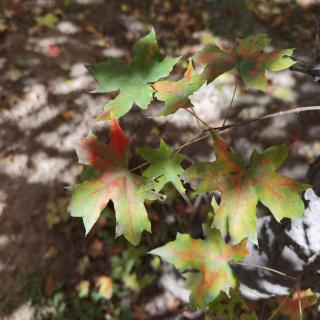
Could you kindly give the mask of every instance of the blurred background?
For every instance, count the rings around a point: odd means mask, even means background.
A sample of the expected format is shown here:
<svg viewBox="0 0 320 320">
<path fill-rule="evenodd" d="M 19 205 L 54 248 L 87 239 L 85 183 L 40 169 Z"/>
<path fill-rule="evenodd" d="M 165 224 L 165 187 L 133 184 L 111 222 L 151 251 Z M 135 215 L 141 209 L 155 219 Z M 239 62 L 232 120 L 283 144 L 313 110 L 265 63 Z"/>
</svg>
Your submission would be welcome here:
<svg viewBox="0 0 320 320">
<path fill-rule="evenodd" d="M 164 203 L 153 203 L 148 205 L 154 236 L 145 235 L 141 246 L 135 248 L 121 238 L 115 240 L 115 222 L 111 207 L 105 210 L 95 227 L 85 239 L 82 220 L 70 218 L 67 209 L 69 194 L 65 188 L 91 175 L 78 164 L 74 149 L 75 141 L 92 130 L 107 139 L 107 129 L 101 125 L 94 125 L 93 119 L 112 95 L 90 94 L 96 85 L 83 66 L 115 57 L 129 63 L 132 57 L 131 50 L 135 41 L 154 27 L 157 33 L 161 49 L 166 55 L 189 57 L 213 40 L 228 45 L 239 37 L 265 32 L 273 38 L 273 48 L 296 48 L 295 55 L 297 60 L 307 66 L 314 62 L 315 22 L 320 13 L 320 0 L 122 0 L 0 0 L 0 276 L 0 319 L 16 320 L 47 319 L 203 319 L 203 313 L 191 311 L 188 306 L 188 292 L 183 287 L 183 281 L 171 267 L 161 263 L 158 258 L 147 255 L 148 250 L 175 238 L 176 232 L 188 232 L 196 236 L 195 221 L 201 221 L 208 209 L 208 198 L 184 199 L 169 185 L 166 191 L 168 198 Z M 224 137 L 246 158 L 254 148 L 261 149 L 276 143 L 291 143 L 290 158 L 281 171 L 304 182 L 309 165 L 320 153 L 320 116 L 316 111 L 259 122 L 227 131 Z M 268 75 L 269 84 L 268 91 L 264 93 L 238 86 L 229 121 L 239 121 L 278 111 L 303 106 L 320 105 L 319 86 L 309 74 L 287 70 Z M 152 117 L 160 106 L 155 102 L 147 112 L 135 107 L 119 122 L 136 146 L 158 146 L 160 135 L 174 148 L 199 132 L 198 122 L 183 110 L 169 117 Z M 192 98 L 197 114 L 213 126 L 222 125 L 237 81 L 231 72 L 220 77 L 212 84 L 203 87 Z M 213 158 L 209 141 L 203 141 L 184 149 L 189 160 L 202 161 Z M 173 79 L 181 76 L 186 63 L 182 63 L 174 69 Z M 142 160 L 135 155 L 133 165 L 139 164 Z"/>
</svg>

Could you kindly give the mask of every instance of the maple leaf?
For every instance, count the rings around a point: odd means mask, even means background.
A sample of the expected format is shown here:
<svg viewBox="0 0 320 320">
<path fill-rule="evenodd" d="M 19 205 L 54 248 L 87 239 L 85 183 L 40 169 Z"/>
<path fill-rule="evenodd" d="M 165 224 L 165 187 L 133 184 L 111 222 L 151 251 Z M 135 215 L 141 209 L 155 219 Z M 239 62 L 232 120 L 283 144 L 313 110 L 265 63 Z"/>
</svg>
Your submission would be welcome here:
<svg viewBox="0 0 320 320">
<path fill-rule="evenodd" d="M 311 289 L 306 289 L 308 290 L 300 291 L 302 290 L 297 290 L 293 293 L 291 299 L 287 296 L 281 297 L 277 297 L 276 300 L 279 304 L 283 304 L 280 310 L 280 313 L 284 315 L 290 316 L 290 319 L 297 320 L 301 320 L 300 307 L 301 304 L 301 310 L 307 309 L 308 308 L 316 304 L 318 300 L 319 296 L 319 295 L 314 293 Z"/>
<path fill-rule="evenodd" d="M 189 61 L 188 67 L 184 75 L 184 78 L 178 81 L 172 81 L 168 80 L 158 81 L 151 86 L 157 91 L 156 95 L 157 99 L 165 102 L 165 106 L 158 115 L 168 115 L 176 112 L 178 109 L 191 107 L 192 105 L 188 97 L 192 95 L 196 91 L 204 84 L 205 80 L 202 76 L 197 74 L 193 67 L 192 61 Z"/>
<path fill-rule="evenodd" d="M 115 209 L 117 224 L 116 233 L 119 235 L 123 234 L 132 244 L 137 245 L 140 241 L 142 230 L 151 231 L 150 222 L 144 204 L 144 199 L 148 197 L 148 191 L 143 189 L 144 179 L 130 172 L 127 167 L 127 156 L 129 144 L 129 139 L 122 131 L 116 120 L 113 119 L 110 136 L 110 141 L 108 145 L 100 141 L 92 133 L 77 142 L 76 150 L 80 163 L 91 166 L 100 173 L 99 177 L 91 180 L 87 180 L 80 184 L 74 186 L 71 201 L 69 207 L 72 216 L 77 217 L 82 217 L 87 234 L 95 223 L 99 217 L 101 212 L 111 199 Z"/>
<path fill-rule="evenodd" d="M 194 269 L 198 271 L 197 273 L 189 272 L 187 278 L 188 285 L 191 290 L 191 302 L 201 308 L 203 308 L 217 297 L 221 291 L 228 292 L 230 288 L 235 288 L 238 283 L 228 262 L 232 261 L 239 262 L 250 253 L 246 249 L 247 240 L 245 239 L 238 244 L 233 246 L 224 242 L 219 231 L 215 229 L 209 231 L 205 240 L 199 239 L 193 239 L 187 234 L 177 234 L 176 240 L 170 242 L 162 247 L 152 250 L 150 253 L 161 257 L 173 265 L 182 272 L 186 272 Z"/>
<path fill-rule="evenodd" d="M 208 81 L 212 81 L 220 75 L 232 69 L 237 68 L 239 74 L 247 86 L 255 88 L 260 90 L 265 91 L 267 87 L 267 81 L 265 75 L 265 71 L 279 71 L 288 68 L 297 62 L 290 58 L 293 53 L 293 49 L 275 50 L 267 53 L 262 51 L 270 42 L 272 40 L 265 34 L 258 34 L 242 39 L 231 51 L 225 51 L 221 49 L 215 44 L 211 44 L 207 47 L 195 57 L 196 61 L 206 65 L 204 73 Z"/>
<path fill-rule="evenodd" d="M 221 231 L 224 237 L 229 233 L 237 242 L 247 237 L 252 242 L 257 244 L 256 221 L 256 208 L 258 201 L 268 207 L 278 222 L 284 217 L 291 218 L 300 218 L 304 210 L 304 205 L 299 193 L 309 187 L 308 185 L 299 183 L 287 177 L 277 174 L 276 169 L 283 163 L 287 157 L 288 149 L 285 145 L 270 147 L 260 154 L 256 151 L 253 151 L 248 166 L 244 165 L 239 155 L 231 152 L 229 146 L 220 138 L 216 135 L 213 135 L 214 145 L 214 152 L 216 156 L 216 162 L 211 162 L 194 164 L 186 170 L 185 178 L 195 184 L 197 192 L 220 191 L 222 194 L 221 204 L 215 209 L 213 225 Z"/>
<path fill-rule="evenodd" d="M 146 178 L 151 179 L 156 179 L 157 182 L 155 186 L 155 191 L 160 191 L 168 182 L 172 182 L 172 183 L 180 192 L 184 192 L 185 190 L 180 180 L 179 175 L 183 174 L 184 171 L 180 164 L 184 159 L 184 156 L 173 152 L 169 146 L 161 138 L 160 143 L 160 149 L 146 148 L 140 148 L 138 151 L 141 156 L 150 163 L 150 166 L 145 170 L 143 174 Z"/>
<path fill-rule="evenodd" d="M 160 54 L 154 29 L 148 35 L 138 41 L 133 47 L 134 55 L 133 62 L 128 65 L 117 59 L 110 58 L 105 62 L 87 66 L 88 71 L 96 80 L 101 87 L 95 92 L 105 93 L 119 91 L 119 95 L 105 106 L 104 111 L 97 119 L 99 121 L 106 120 L 111 118 L 111 112 L 117 119 L 128 112 L 134 103 L 143 109 L 146 109 L 152 100 L 154 91 L 149 84 L 169 75 L 173 67 L 180 58 L 165 58 Z"/>
</svg>

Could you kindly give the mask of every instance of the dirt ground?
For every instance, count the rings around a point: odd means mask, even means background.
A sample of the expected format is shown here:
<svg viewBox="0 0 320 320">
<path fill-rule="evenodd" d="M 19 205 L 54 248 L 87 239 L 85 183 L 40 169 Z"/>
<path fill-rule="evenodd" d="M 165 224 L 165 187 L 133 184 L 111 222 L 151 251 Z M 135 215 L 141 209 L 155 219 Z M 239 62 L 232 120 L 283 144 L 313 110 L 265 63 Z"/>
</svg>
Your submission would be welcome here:
<svg viewBox="0 0 320 320">
<path fill-rule="evenodd" d="M 65 187 L 77 182 L 81 172 L 74 150 L 75 141 L 92 130 L 105 134 L 107 130 L 99 125 L 94 126 L 92 121 L 110 96 L 89 94 L 96 85 L 83 66 L 102 61 L 110 56 L 130 61 L 132 44 L 153 25 L 157 32 L 162 50 L 171 55 L 188 57 L 204 45 L 205 40 L 210 34 L 229 42 L 236 37 L 258 32 L 267 32 L 274 38 L 274 47 L 295 47 L 298 60 L 310 62 L 312 58 L 314 18 L 320 11 L 318 2 L 302 1 L 285 7 L 266 1 L 267 11 L 257 6 L 251 10 L 237 10 L 237 0 L 231 5 L 209 1 L 105 1 L 91 0 L 57 1 L 41 0 L 27 1 L 1 1 L 0 8 L 0 184 L 0 314 L 5 319 L 28 319 L 26 313 L 19 317 L 20 308 L 28 299 L 28 283 L 34 278 L 42 279 L 47 295 L 63 278 L 67 288 L 74 288 L 81 277 L 76 271 L 83 256 L 90 256 L 90 274 L 96 275 L 103 272 L 104 264 L 115 244 L 108 246 L 109 251 L 95 257 L 92 252 L 96 237 L 95 233 L 85 238 L 82 223 L 77 219 L 67 219 L 65 212 L 69 194 Z M 261 122 L 231 130 L 225 135 L 236 149 L 246 155 L 253 149 L 286 142 L 291 144 L 290 158 L 282 172 L 305 182 L 308 165 L 320 154 L 320 112 L 310 112 Z M 229 121 L 241 120 L 280 110 L 320 104 L 319 86 L 307 75 L 287 70 L 269 76 L 270 86 L 266 95 L 239 87 Z M 144 113 L 135 108 L 120 122 L 137 146 L 156 145 L 161 135 L 173 146 L 178 146 L 198 131 L 198 123 L 182 110 L 168 118 L 152 118 L 156 105 Z M 214 125 L 221 124 L 233 92 L 235 78 L 230 75 L 203 89 L 194 99 L 197 113 Z M 186 155 L 195 160 L 204 160 L 212 157 L 208 141 L 186 149 Z M 53 13 L 57 20 L 53 23 L 50 18 L 40 23 L 37 18 Z M 139 305 L 147 305 L 148 299 L 142 296 Z"/>
</svg>

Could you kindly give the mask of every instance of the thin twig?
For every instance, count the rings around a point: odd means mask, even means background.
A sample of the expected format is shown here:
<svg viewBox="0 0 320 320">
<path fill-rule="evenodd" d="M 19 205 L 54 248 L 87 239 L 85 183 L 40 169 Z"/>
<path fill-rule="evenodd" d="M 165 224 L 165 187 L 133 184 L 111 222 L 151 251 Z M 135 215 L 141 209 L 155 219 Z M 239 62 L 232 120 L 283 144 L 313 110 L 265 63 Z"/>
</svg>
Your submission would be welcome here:
<svg viewBox="0 0 320 320">
<path fill-rule="evenodd" d="M 135 171 L 149 164 L 151 162 L 147 161 L 129 170 L 131 171 Z"/>
<path fill-rule="evenodd" d="M 259 118 L 256 118 L 243 121 L 218 127 L 212 127 L 200 118 L 199 117 L 199 121 L 206 125 L 209 129 L 205 129 L 195 137 L 191 138 L 185 143 L 178 147 L 175 153 L 177 153 L 187 146 L 210 136 L 208 133 L 202 136 L 203 133 L 216 131 L 217 132 L 223 131 L 231 128 L 241 126 L 255 122 L 268 119 L 286 115 L 296 113 L 311 111 L 320 111 L 320 106 L 309 106 L 307 107 L 301 107 L 289 110 L 282 111 L 265 115 Z M 150 162 L 145 162 L 130 170 L 130 171 L 134 171 L 139 169 L 143 167 Z"/>
<path fill-rule="evenodd" d="M 262 310 L 259 318 L 261 320 L 263 320 L 264 313 L 266 304 L 266 300 L 263 300 Z"/>
<path fill-rule="evenodd" d="M 206 134 L 203 136 L 202 137 L 203 132 L 199 134 L 194 138 L 190 139 L 185 143 L 179 147 L 178 148 L 175 152 L 176 153 L 180 152 L 181 150 L 187 146 L 199 141 L 206 138 L 210 136 L 210 134 Z"/>
<path fill-rule="evenodd" d="M 301 297 L 300 292 L 301 294 L 301 289 L 300 280 L 298 283 L 298 291 L 297 289 L 299 307 L 300 320 L 303 320 L 302 306 L 301 303 Z"/>
<path fill-rule="evenodd" d="M 281 309 L 286 301 L 290 298 L 289 297 L 300 284 L 301 278 L 303 274 L 303 271 L 296 279 L 296 281 L 294 285 L 292 287 L 289 293 L 283 300 L 276 309 L 271 315 L 268 319 L 269 320 L 275 319 L 274 318 Z"/>
<path fill-rule="evenodd" d="M 265 266 L 256 265 L 254 264 L 240 263 L 236 263 L 234 264 L 241 265 L 251 267 L 253 267 L 262 269 L 276 273 L 292 280 L 296 280 L 296 278 L 279 271 L 275 269 L 270 268 Z"/>
<path fill-rule="evenodd" d="M 217 132 L 226 130 L 235 127 L 241 126 L 255 122 L 264 120 L 277 117 L 286 115 L 296 113 L 311 111 L 320 111 L 320 106 L 310 106 L 306 107 L 301 107 L 289 110 L 282 111 L 265 115 L 259 118 L 256 118 L 243 121 L 218 127 L 215 127 L 211 129 L 206 129 L 203 131 L 213 131 L 211 130 L 217 131 Z"/>
<path fill-rule="evenodd" d="M 176 149 L 175 153 L 179 153 L 181 150 L 187 146 L 192 144 L 196 142 L 206 138 L 210 136 L 208 133 L 202 136 L 202 135 L 204 132 L 203 131 L 200 133 L 195 137 L 193 137 L 183 144 Z M 142 168 L 150 163 L 151 162 L 147 161 L 129 170 L 132 172 L 137 170 L 141 168 Z"/>
<path fill-rule="evenodd" d="M 199 118 L 196 114 L 193 106 L 191 106 L 191 110 L 193 110 L 191 112 L 192 114 L 196 119 L 198 126 L 201 132 L 201 127 L 200 123 Z M 189 111 L 187 108 L 186 110 L 189 112 Z"/>
<path fill-rule="evenodd" d="M 231 101 L 230 102 L 227 113 L 223 122 L 222 126 L 225 126 L 225 124 L 229 115 L 230 112 L 233 104 L 236 92 L 237 90 L 238 80 L 237 78 L 235 85 Z"/>
<path fill-rule="evenodd" d="M 281 309 L 285 303 L 289 298 L 289 296 L 290 295 L 286 296 L 276 309 L 275 309 L 271 315 L 268 319 L 269 320 L 275 319 L 274 318 L 278 313 Z"/>
<path fill-rule="evenodd" d="M 190 110 L 186 109 L 185 110 L 195 117 L 196 117 L 197 121 L 199 121 L 209 128 L 209 129 L 213 129 L 213 127 L 211 126 L 197 115 L 194 111 L 193 114 Z"/>
</svg>

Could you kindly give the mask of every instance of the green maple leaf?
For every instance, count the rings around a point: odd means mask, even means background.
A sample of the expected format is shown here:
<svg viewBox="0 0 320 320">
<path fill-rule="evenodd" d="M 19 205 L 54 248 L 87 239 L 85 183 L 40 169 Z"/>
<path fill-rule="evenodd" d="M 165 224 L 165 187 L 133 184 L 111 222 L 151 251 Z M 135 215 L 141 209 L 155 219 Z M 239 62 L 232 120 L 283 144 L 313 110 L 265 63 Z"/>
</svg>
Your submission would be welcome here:
<svg viewBox="0 0 320 320">
<path fill-rule="evenodd" d="M 204 72 L 205 77 L 210 81 L 212 81 L 220 75 L 232 69 L 236 68 L 239 74 L 247 86 L 255 88 L 260 90 L 265 91 L 267 87 L 267 81 L 265 75 L 265 71 L 279 71 L 288 68 L 296 62 L 290 58 L 293 53 L 293 49 L 275 50 L 267 53 L 262 51 L 270 42 L 272 40 L 265 34 L 259 34 L 257 35 L 248 37 L 243 39 L 230 51 L 225 51 L 221 49 L 215 44 L 211 44 L 196 56 L 195 60 L 206 65 Z"/>
<path fill-rule="evenodd" d="M 154 29 L 148 35 L 138 41 L 133 47 L 134 55 L 133 62 L 128 65 L 117 59 L 111 58 L 105 62 L 93 65 L 87 66 L 88 70 L 101 87 L 96 92 L 105 93 L 119 91 L 119 95 L 105 106 L 104 111 L 96 120 L 106 120 L 111 118 L 111 112 L 117 119 L 128 112 L 134 103 L 143 109 L 146 109 L 152 100 L 154 91 L 150 84 L 164 77 L 168 76 L 175 64 L 178 62 L 179 58 L 165 58 L 160 54 Z"/>
<path fill-rule="evenodd" d="M 184 78 L 178 81 L 165 80 L 156 82 L 151 86 L 157 91 L 156 95 L 157 99 L 165 102 L 165 106 L 158 115 L 168 115 L 176 112 L 178 109 L 191 107 L 192 105 L 188 97 L 192 95 L 196 91 L 204 84 L 205 80 L 202 76 L 197 74 L 193 67 L 192 61 L 190 61 L 187 69 L 184 75 Z"/>
<path fill-rule="evenodd" d="M 221 291 L 228 292 L 230 288 L 235 288 L 238 283 L 228 262 L 233 261 L 238 262 L 248 255 L 246 247 L 246 239 L 235 246 L 233 246 L 224 242 L 219 231 L 215 229 L 209 231 L 205 240 L 199 239 L 193 239 L 187 234 L 178 234 L 176 240 L 170 242 L 164 246 L 151 251 L 151 253 L 159 256 L 173 265 L 182 272 L 186 272 L 194 269 L 198 271 L 197 273 L 193 272 L 189 272 L 187 277 L 188 287 L 192 290 L 191 295 L 191 302 L 201 308 L 205 307 L 217 297 Z"/>
<path fill-rule="evenodd" d="M 144 179 L 130 172 L 127 165 L 127 158 L 128 148 L 130 143 L 128 138 L 123 132 L 116 121 L 117 120 L 113 120 L 111 131 L 109 144 L 100 141 L 92 133 L 80 140 L 77 144 L 76 150 L 80 163 L 91 166 L 100 173 L 99 177 L 74 186 L 71 201 L 69 207 L 72 216 L 77 217 L 82 217 L 87 234 L 99 217 L 102 211 L 111 199 L 112 200 L 116 215 L 117 227 L 116 231 L 117 235 L 123 234 L 125 238 L 135 245 L 139 244 L 141 237 L 141 233 L 145 230 L 151 232 L 150 222 L 144 204 L 144 199 L 148 198 L 148 191 L 143 188 L 145 181 Z"/>
<path fill-rule="evenodd" d="M 247 238 L 252 242 L 257 244 L 256 222 L 256 207 L 259 201 L 269 209 L 278 222 L 283 218 L 301 218 L 304 210 L 304 205 L 299 193 L 309 187 L 308 185 L 299 183 L 287 177 L 281 175 L 276 172 L 277 168 L 282 165 L 287 157 L 288 149 L 285 145 L 271 147 L 260 154 L 254 150 L 252 154 L 248 166 L 244 165 L 238 154 L 232 153 L 229 147 L 222 139 L 213 134 L 214 146 L 214 150 L 216 157 L 216 162 L 202 163 L 195 164 L 188 168 L 185 175 L 186 179 L 197 185 L 196 192 L 205 192 L 217 190 L 222 193 L 221 203 L 215 208 L 213 226 L 217 228 L 221 231 L 224 237 L 228 234 L 237 241 Z"/>
<path fill-rule="evenodd" d="M 180 192 L 184 192 L 185 190 L 180 180 L 179 175 L 183 174 L 184 171 L 180 164 L 184 159 L 184 156 L 173 152 L 171 148 L 161 139 L 159 149 L 147 148 L 140 148 L 138 151 L 141 156 L 150 163 L 150 166 L 145 170 L 143 174 L 146 178 L 151 179 L 157 178 L 157 182 L 155 186 L 155 191 L 160 191 L 168 182 L 172 182 L 172 183 Z"/>
<path fill-rule="evenodd" d="M 44 27 L 46 27 L 50 29 L 54 28 L 57 23 L 58 23 L 59 19 L 56 15 L 52 13 L 48 13 L 48 14 L 41 16 L 35 18 L 37 25 Z"/>
</svg>

